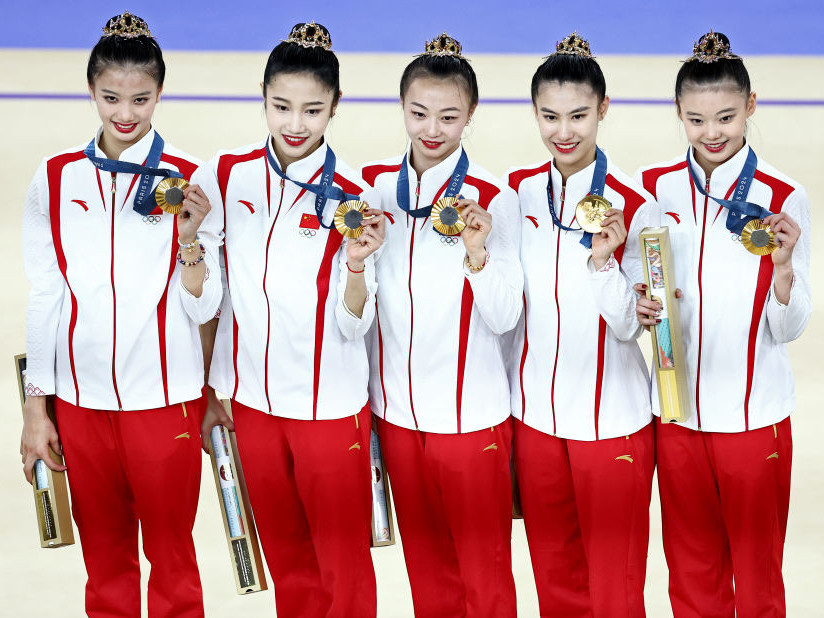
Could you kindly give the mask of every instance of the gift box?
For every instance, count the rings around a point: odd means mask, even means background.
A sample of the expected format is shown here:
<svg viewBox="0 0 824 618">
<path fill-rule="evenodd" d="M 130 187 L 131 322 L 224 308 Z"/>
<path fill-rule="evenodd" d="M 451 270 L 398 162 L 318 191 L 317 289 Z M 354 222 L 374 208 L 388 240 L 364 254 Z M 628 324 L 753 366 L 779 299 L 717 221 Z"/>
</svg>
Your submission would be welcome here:
<svg viewBox="0 0 824 618">
<path fill-rule="evenodd" d="M 51 470 L 43 460 L 37 460 L 34 465 L 32 484 L 41 547 L 54 548 L 75 544 L 67 481 L 65 472 Z M 22 354 L 14 357 L 22 408 L 26 398 L 26 355 Z M 47 414 L 57 428 L 54 412 L 54 396 L 48 396 L 46 400 Z M 55 463 L 63 465 L 62 457 L 50 449 L 50 455 Z"/>
<path fill-rule="evenodd" d="M 685 360 L 679 313 L 678 301 L 675 296 L 676 284 L 674 280 L 669 230 L 666 226 L 656 228 L 645 228 L 640 235 L 641 250 L 643 258 L 645 279 L 647 286 L 646 297 L 659 302 L 663 307 L 659 316 L 660 322 L 650 328 L 653 347 L 653 364 L 659 400 L 661 417 L 661 422 L 685 422 L 689 416 L 691 408 L 686 375 Z"/>
</svg>

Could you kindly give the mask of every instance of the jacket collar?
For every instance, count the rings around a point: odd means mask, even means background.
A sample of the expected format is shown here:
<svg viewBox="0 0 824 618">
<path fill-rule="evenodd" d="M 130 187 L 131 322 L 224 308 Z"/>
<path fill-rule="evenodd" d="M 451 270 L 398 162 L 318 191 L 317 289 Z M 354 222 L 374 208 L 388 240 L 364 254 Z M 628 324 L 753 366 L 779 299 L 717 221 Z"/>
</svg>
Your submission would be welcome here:
<svg viewBox="0 0 824 618">
<path fill-rule="evenodd" d="M 304 183 L 308 183 L 318 170 L 324 166 L 328 145 L 324 139 L 319 148 L 307 156 L 288 165 L 285 170 L 282 169 L 289 179 Z M 265 146 L 274 157 L 278 160 L 271 142 L 271 135 L 267 137 Z"/>
<path fill-rule="evenodd" d="M 724 198 L 724 195 L 731 185 L 736 182 L 742 170 L 751 149 L 745 141 L 744 146 L 734 155 L 728 160 L 716 168 L 712 173 L 710 179 L 710 187 L 709 194 Z M 705 190 L 706 184 L 706 175 L 704 171 L 696 161 L 693 148 L 690 146 L 688 153 L 689 163 L 697 181 L 701 184 L 701 188 Z"/>
<path fill-rule="evenodd" d="M 156 132 L 152 127 L 149 132 L 137 142 L 123 151 L 118 159 L 119 161 L 135 163 L 141 165 L 145 162 L 151 148 Z M 108 158 L 106 154 L 101 150 L 99 143 L 103 133 L 102 125 L 98 130 L 95 139 L 95 156 L 102 158 Z"/>
<path fill-rule="evenodd" d="M 420 178 L 421 188 L 421 197 L 425 199 L 430 199 L 429 193 L 433 193 L 432 198 L 434 200 L 434 192 L 439 190 L 443 185 L 449 181 L 464 150 L 462 144 L 445 159 L 436 165 L 424 171 Z M 411 142 L 406 151 L 407 168 L 410 185 L 410 191 L 414 197 L 415 186 L 419 180 L 416 173 L 411 164 Z"/>
</svg>

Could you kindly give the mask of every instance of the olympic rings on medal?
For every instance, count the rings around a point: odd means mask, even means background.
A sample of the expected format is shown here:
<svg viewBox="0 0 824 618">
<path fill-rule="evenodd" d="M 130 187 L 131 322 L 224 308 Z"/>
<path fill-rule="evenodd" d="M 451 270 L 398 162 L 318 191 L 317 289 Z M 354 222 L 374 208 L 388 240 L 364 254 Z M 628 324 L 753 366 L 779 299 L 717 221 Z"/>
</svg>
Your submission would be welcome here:
<svg viewBox="0 0 824 618">
<path fill-rule="evenodd" d="M 142 218 L 143 222 L 152 225 L 156 225 L 162 221 L 162 215 L 149 215 Z"/>
<path fill-rule="evenodd" d="M 440 238 L 440 242 L 446 245 L 451 246 L 456 245 L 459 241 L 459 236 L 445 236 L 441 235 Z"/>
<path fill-rule="evenodd" d="M 316 235 L 317 231 L 313 229 L 303 228 L 299 228 L 297 233 L 301 236 L 308 238 L 313 237 Z"/>
</svg>

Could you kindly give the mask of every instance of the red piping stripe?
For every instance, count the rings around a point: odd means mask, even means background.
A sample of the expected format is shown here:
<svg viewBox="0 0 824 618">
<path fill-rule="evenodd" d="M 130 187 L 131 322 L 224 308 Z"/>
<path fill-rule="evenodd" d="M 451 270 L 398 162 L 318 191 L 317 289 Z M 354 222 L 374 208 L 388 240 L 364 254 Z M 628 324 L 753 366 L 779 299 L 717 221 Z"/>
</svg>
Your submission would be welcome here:
<svg viewBox="0 0 824 618">
<path fill-rule="evenodd" d="M 78 304 L 67 278 L 67 262 L 62 245 L 60 213 L 61 209 L 61 185 L 63 168 L 68 164 L 86 157 L 83 152 L 64 154 L 49 160 L 47 164 L 47 173 L 49 192 L 49 211 L 53 242 L 59 267 L 70 293 L 71 301 L 71 315 L 68 333 L 68 349 L 71 371 L 76 394 L 75 405 L 79 407 L 79 389 L 73 352 L 73 340 L 78 311 Z"/>
<path fill-rule="evenodd" d="M 519 376 L 522 408 L 521 421 L 524 422 L 525 416 L 525 405 L 524 378 L 524 369 L 528 351 L 528 332 L 527 315 L 528 309 L 526 296 L 524 292 L 523 297 L 524 332 L 524 339 L 521 359 L 519 369 Z"/>
<path fill-rule="evenodd" d="M 325 320 L 325 308 L 328 295 L 333 261 L 340 249 L 343 237 L 336 229 L 331 229 L 328 234 L 327 241 L 317 278 L 317 290 L 318 294 L 316 316 L 314 362 L 313 393 L 313 420 L 317 420 L 317 405 L 319 393 L 320 368 Z"/>
<path fill-rule="evenodd" d="M 461 419 L 463 388 L 469 332 L 474 298 L 471 286 L 468 279 L 464 278 L 464 283 L 461 306 L 458 347 L 457 387 L 456 394 L 457 433 L 461 434 Z"/>
<path fill-rule="evenodd" d="M 604 319 L 600 316 L 598 331 L 598 352 L 594 406 L 594 415 L 595 439 L 599 440 L 599 423 L 601 396 L 604 370 L 606 323 Z"/>
<path fill-rule="evenodd" d="M 379 373 L 381 388 L 383 399 L 383 413 L 382 417 L 385 421 L 387 408 L 387 401 L 384 380 L 384 365 L 383 346 L 382 333 L 380 323 L 379 308 L 376 300 L 376 315 L 378 339 L 379 357 Z"/>
<path fill-rule="evenodd" d="M 268 171 L 268 164 L 265 158 L 265 146 L 241 155 L 225 155 L 219 158 L 216 173 L 219 187 L 224 207 L 224 230 L 227 230 L 226 199 L 231 172 L 234 166 L 239 163 L 251 161 L 255 159 L 263 159 L 263 164 Z M 239 386 L 238 359 L 239 337 L 239 326 L 233 309 L 233 369 L 235 380 L 232 399 L 236 399 Z M 224 242 L 224 259 L 228 289 L 230 285 L 228 244 Z"/>
</svg>

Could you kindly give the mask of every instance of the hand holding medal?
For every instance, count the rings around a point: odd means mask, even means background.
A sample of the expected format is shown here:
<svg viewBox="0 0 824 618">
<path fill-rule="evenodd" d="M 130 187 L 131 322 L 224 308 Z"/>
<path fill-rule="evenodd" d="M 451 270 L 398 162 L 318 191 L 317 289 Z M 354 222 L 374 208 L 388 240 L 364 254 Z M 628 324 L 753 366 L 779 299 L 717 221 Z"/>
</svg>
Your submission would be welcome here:
<svg viewBox="0 0 824 618">
<path fill-rule="evenodd" d="M 801 230 L 800 226 L 788 215 L 782 212 L 765 218 L 762 223 L 770 233 L 770 242 L 773 250 L 765 252 L 771 254 L 772 261 L 775 266 L 791 265 L 792 254 L 795 246 L 800 238 Z"/>
<path fill-rule="evenodd" d="M 597 271 L 604 266 L 616 249 L 624 243 L 627 237 L 627 231 L 625 225 L 623 211 L 609 207 L 597 215 L 600 220 L 595 230 L 595 226 L 587 227 L 588 223 L 580 220 L 580 209 L 578 216 L 578 222 L 585 231 L 592 232 L 592 255 L 593 265 Z M 592 197 L 599 196 L 587 196 L 581 203 Z M 609 204 L 606 200 L 600 198 L 604 203 Z"/>
<path fill-rule="evenodd" d="M 362 271 L 365 259 L 374 252 L 383 244 L 385 233 L 385 219 L 382 211 L 369 208 L 368 204 L 361 202 L 345 202 L 341 204 L 357 204 L 362 206 L 347 207 L 344 213 L 339 218 L 340 208 L 335 217 L 336 227 L 340 218 L 342 226 L 348 213 L 349 222 L 345 228 L 348 232 L 340 231 L 347 238 L 346 251 L 347 261 L 351 272 Z M 359 226 L 353 229 L 351 225 Z"/>
<path fill-rule="evenodd" d="M 176 200 L 182 195 L 182 199 L 177 206 L 170 206 L 177 210 L 177 220 L 178 236 L 181 242 L 186 243 L 193 242 L 196 237 L 199 228 L 203 220 L 211 209 L 210 202 L 199 185 L 190 185 L 186 184 L 185 188 L 173 187 L 166 190 L 163 199 L 169 205 L 169 199 Z M 159 198 L 157 203 L 163 208 Z M 175 210 L 163 210 L 167 212 L 175 212 Z"/>
<path fill-rule="evenodd" d="M 468 199 L 460 199 L 455 205 L 465 223 L 465 227 L 460 233 L 468 256 L 472 264 L 479 265 L 484 264 L 486 255 L 485 243 L 491 231 L 492 225 L 492 216 L 474 200 Z"/>
</svg>

